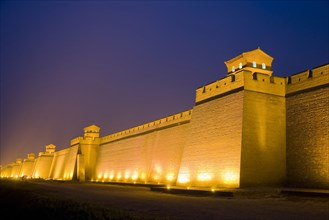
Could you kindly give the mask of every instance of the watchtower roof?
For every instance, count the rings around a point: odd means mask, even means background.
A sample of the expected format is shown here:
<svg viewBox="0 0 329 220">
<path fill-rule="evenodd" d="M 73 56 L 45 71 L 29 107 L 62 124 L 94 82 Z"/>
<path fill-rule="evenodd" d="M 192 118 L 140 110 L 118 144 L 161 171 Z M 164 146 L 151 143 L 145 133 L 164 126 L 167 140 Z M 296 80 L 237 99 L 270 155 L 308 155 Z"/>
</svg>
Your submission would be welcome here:
<svg viewBox="0 0 329 220">
<path fill-rule="evenodd" d="M 262 50 L 261 50 L 260 47 L 257 48 L 256 49 L 244 52 L 241 54 L 223 63 L 228 64 L 240 59 L 243 58 L 247 61 L 253 62 L 251 61 L 257 61 L 259 58 L 268 60 L 268 61 L 272 62 L 274 58 L 269 55 Z"/>
<path fill-rule="evenodd" d="M 271 76 L 272 74 L 272 65 L 273 57 L 272 57 L 263 51 L 258 47 L 256 49 L 241 53 L 241 54 L 223 63 L 225 63 L 227 67 L 228 74 L 234 74 L 240 71 L 244 70 L 249 71 L 253 73 L 256 72 L 266 74 Z"/>
<path fill-rule="evenodd" d="M 99 132 L 100 131 L 100 127 L 97 126 L 93 124 L 94 125 L 91 125 L 87 127 L 84 128 L 84 132 Z"/>
</svg>

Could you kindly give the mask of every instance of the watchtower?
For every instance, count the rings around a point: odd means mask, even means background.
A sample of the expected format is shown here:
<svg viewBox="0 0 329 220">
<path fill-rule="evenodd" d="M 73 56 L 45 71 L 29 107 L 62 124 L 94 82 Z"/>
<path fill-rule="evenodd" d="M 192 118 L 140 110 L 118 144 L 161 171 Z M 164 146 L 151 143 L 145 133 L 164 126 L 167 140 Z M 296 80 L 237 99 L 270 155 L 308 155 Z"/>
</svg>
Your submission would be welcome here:
<svg viewBox="0 0 329 220">
<path fill-rule="evenodd" d="M 255 72 L 260 73 L 266 74 L 270 76 L 272 75 L 272 64 L 273 58 L 267 54 L 258 47 L 259 48 L 249 51 L 245 52 L 236 57 L 233 58 L 223 63 L 227 64 L 226 65 L 228 70 L 228 75 L 235 74 L 243 70 L 246 70 L 255 73 Z"/>
</svg>

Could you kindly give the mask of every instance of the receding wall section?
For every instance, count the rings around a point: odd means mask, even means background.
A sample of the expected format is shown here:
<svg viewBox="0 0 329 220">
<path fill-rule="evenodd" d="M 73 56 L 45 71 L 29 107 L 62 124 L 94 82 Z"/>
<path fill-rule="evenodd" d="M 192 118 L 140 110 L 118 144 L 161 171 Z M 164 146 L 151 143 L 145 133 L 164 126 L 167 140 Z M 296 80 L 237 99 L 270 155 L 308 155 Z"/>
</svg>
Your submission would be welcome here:
<svg viewBox="0 0 329 220">
<path fill-rule="evenodd" d="M 242 126 L 243 91 L 237 92 L 208 101 L 203 100 L 204 102 L 194 107 L 187 141 L 183 154 L 177 184 L 181 186 L 216 187 L 239 187 L 240 161 Z"/>
<path fill-rule="evenodd" d="M 19 177 L 22 166 L 22 160 L 21 158 L 17 158 L 16 161 L 16 163 L 13 163 L 11 172 L 11 176 L 14 177 Z"/>
<path fill-rule="evenodd" d="M 315 187 L 329 188 L 329 73 L 328 69 L 329 65 L 325 65 L 315 69 L 290 76 L 290 82 L 287 86 L 288 93 L 287 96 L 287 111 L 286 115 L 287 119 L 287 180 L 290 186 L 309 187 Z"/>
<path fill-rule="evenodd" d="M 31 178 L 33 173 L 33 168 L 35 167 L 33 167 L 35 160 L 35 155 L 34 153 L 30 153 L 28 154 L 26 159 L 24 159 L 20 173 L 20 177 L 22 177 Z"/>
<path fill-rule="evenodd" d="M 159 183 L 169 183 L 173 184 L 176 180 L 178 173 L 182 154 L 187 137 L 189 122 L 191 115 L 191 111 L 186 111 L 137 127 L 133 128 L 121 133 L 102 138 L 102 142 L 99 149 L 96 166 L 96 174 L 93 180 L 102 181 L 115 181 Z"/>
<path fill-rule="evenodd" d="M 39 155 L 39 156 L 35 161 L 34 169 L 32 177 L 35 178 L 48 179 L 51 167 L 51 166 L 53 159 L 53 155 L 47 154 L 42 154 L 44 155 Z"/>
<path fill-rule="evenodd" d="M 39 156 L 35 161 L 34 168 L 32 176 L 32 178 L 35 178 L 48 179 L 49 177 L 50 172 L 54 156 L 54 154 L 56 146 L 52 144 L 50 144 L 46 146 L 46 150 L 45 152 L 41 152 L 40 151 Z"/>
<path fill-rule="evenodd" d="M 67 148 L 60 151 L 55 152 L 54 155 L 53 161 L 51 167 L 50 173 L 48 178 L 50 179 L 59 180 L 72 180 L 76 174 L 75 170 L 77 154 L 78 150 L 78 146 L 72 146 L 74 147 Z"/>
</svg>

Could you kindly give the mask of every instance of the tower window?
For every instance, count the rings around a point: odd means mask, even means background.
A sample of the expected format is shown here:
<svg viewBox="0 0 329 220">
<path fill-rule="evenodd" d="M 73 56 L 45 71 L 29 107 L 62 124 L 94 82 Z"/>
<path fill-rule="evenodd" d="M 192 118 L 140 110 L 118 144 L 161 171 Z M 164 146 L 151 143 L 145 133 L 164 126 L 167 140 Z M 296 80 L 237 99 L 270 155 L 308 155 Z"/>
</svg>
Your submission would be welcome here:
<svg viewBox="0 0 329 220">
<path fill-rule="evenodd" d="M 242 69 L 242 63 L 239 63 L 239 69 Z"/>
<path fill-rule="evenodd" d="M 257 66 L 256 62 L 254 61 L 253 60 L 252 65 L 255 69 Z"/>
<path fill-rule="evenodd" d="M 235 72 L 235 68 L 236 67 L 232 66 L 232 72 Z"/>
<path fill-rule="evenodd" d="M 262 69 L 266 69 L 266 67 L 265 63 L 262 63 Z"/>
</svg>

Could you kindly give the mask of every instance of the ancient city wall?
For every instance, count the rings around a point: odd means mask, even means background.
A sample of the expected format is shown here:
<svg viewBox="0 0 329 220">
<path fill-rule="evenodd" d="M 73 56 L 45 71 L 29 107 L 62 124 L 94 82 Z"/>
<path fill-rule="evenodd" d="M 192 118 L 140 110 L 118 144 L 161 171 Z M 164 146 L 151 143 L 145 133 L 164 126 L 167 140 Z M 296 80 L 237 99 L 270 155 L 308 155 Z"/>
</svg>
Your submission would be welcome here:
<svg viewBox="0 0 329 220">
<path fill-rule="evenodd" d="M 234 89 L 239 87 L 238 83 L 231 83 L 231 77 L 227 77 L 223 81 L 219 81 L 197 90 L 197 104 L 193 109 L 193 113 L 190 125 L 187 142 L 184 149 L 179 175 L 177 181 L 177 185 L 183 186 L 214 187 L 238 187 L 239 185 L 242 125 L 243 91 L 237 91 L 233 93 L 225 93 L 224 91 L 230 91 L 229 87 L 233 85 Z M 220 90 L 221 86 L 225 88 L 222 92 Z M 208 92 L 213 94 L 208 96 Z"/>
<path fill-rule="evenodd" d="M 145 124 L 101 138 L 101 144 L 98 153 L 94 180 L 105 181 L 149 182 L 158 183 L 172 183 L 176 181 L 183 149 L 185 142 L 191 116 L 191 111 L 186 111 Z"/>
<path fill-rule="evenodd" d="M 39 157 L 35 160 L 34 169 L 32 177 L 34 178 L 38 178 L 47 179 L 49 176 L 51 166 L 53 159 L 53 154 L 39 154 Z"/>
<path fill-rule="evenodd" d="M 74 147 L 67 148 L 60 151 L 54 152 L 54 156 L 50 170 L 49 177 L 47 178 L 58 180 L 72 180 L 74 176 L 75 172 L 76 159 L 78 150 L 78 146 L 72 146 Z"/>
<path fill-rule="evenodd" d="M 241 187 L 252 186 L 280 186 L 284 182 L 286 175 L 286 141 L 285 94 L 285 78 L 269 76 L 269 75 L 258 73 L 253 74 L 245 72 L 244 75 L 243 120 L 241 163 L 240 184 Z"/>
<path fill-rule="evenodd" d="M 30 178 L 32 177 L 34 165 L 34 159 L 25 159 L 22 165 L 21 171 L 19 176 L 24 176 Z"/>
<path fill-rule="evenodd" d="M 14 177 L 10 174 L 12 174 L 12 168 L 14 164 L 15 163 L 11 163 L 9 164 L 8 164 L 2 167 L 1 170 L 2 168 L 1 173 L 1 177 L 9 178 L 10 177 Z"/>
<path fill-rule="evenodd" d="M 11 176 L 14 177 L 19 177 L 20 172 L 22 167 L 22 159 L 18 158 L 17 157 L 16 161 L 17 162 L 12 165 Z"/>
<path fill-rule="evenodd" d="M 312 71 L 307 71 L 294 75 L 289 78 L 289 83 L 287 86 L 287 137 L 287 180 L 290 186 L 311 187 L 318 187 L 329 188 L 329 89 L 328 85 L 329 81 L 329 72 L 328 70 L 329 64 L 321 67 L 313 69 Z"/>
<path fill-rule="evenodd" d="M 103 137 L 99 136 L 99 127 L 92 125 L 84 128 L 84 136 L 72 139 L 70 147 L 57 152 L 54 145 L 46 145 L 46 152 L 41 152 L 36 160 L 30 156 L 22 163 L 20 159 L 1 168 L 1 177 L 31 176 L 37 178 L 64 180 L 74 179 L 110 182 L 116 181 L 121 182 L 162 183 L 187 187 L 219 187 L 280 186 L 286 182 L 289 186 L 323 188 L 329 188 L 329 64 L 325 65 L 284 78 L 272 76 L 271 64 L 274 59 L 259 49 L 244 53 L 226 62 L 228 69 L 228 76 L 196 89 L 195 105 L 192 110 L 185 111 L 112 134 Z"/>
</svg>

